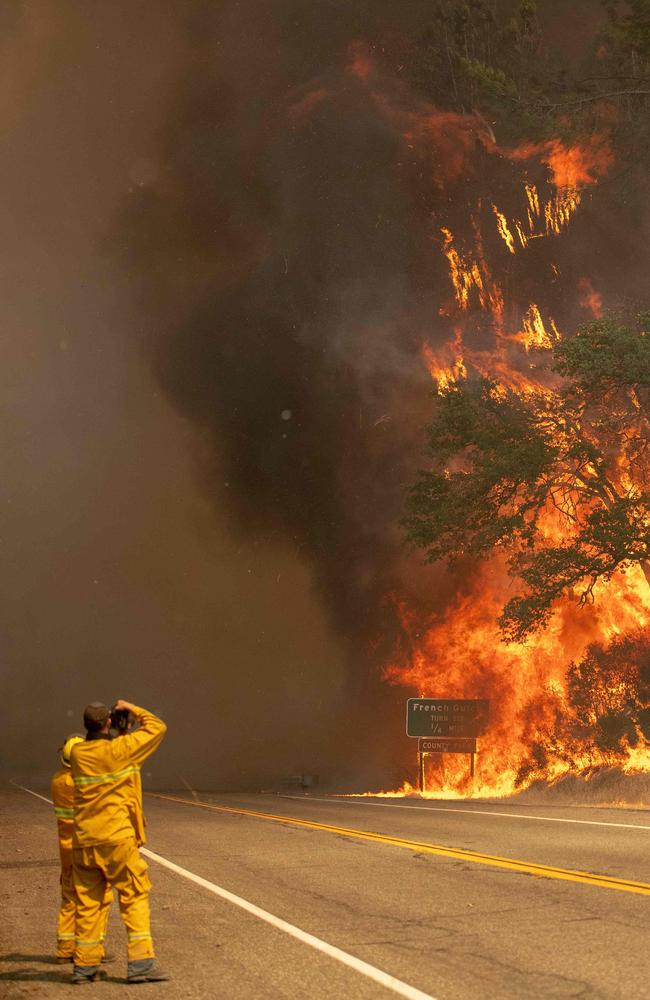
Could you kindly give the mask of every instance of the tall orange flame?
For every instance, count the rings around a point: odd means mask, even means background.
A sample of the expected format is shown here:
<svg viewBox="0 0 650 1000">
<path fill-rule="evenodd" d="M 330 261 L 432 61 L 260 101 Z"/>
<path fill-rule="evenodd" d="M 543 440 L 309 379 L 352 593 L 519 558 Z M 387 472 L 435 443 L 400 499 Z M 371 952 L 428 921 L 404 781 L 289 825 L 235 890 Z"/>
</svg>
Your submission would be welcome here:
<svg viewBox="0 0 650 1000">
<path fill-rule="evenodd" d="M 510 595 L 511 583 L 503 556 L 499 554 L 472 569 L 462 591 L 444 611 L 423 622 L 398 598 L 394 598 L 408 643 L 384 670 L 387 682 L 404 687 L 409 695 L 491 699 L 492 715 L 488 731 L 480 742 L 479 773 L 472 786 L 463 757 L 431 758 L 428 765 L 432 795 L 507 795 L 540 777 L 550 781 L 564 773 L 616 762 L 626 769 L 650 769 L 650 751 L 642 737 L 614 751 L 588 745 L 572 735 L 567 672 L 572 661 L 579 661 L 593 642 L 608 643 L 622 635 L 650 627 L 650 591 L 642 572 L 636 568 L 597 583 L 594 603 L 582 608 L 567 600 L 558 601 L 553 625 L 524 644 L 505 644 L 497 626 L 498 614 Z M 440 393 L 473 371 L 496 380 L 496 393 L 511 389 L 522 394 L 544 392 L 552 377 L 542 357 L 561 339 L 558 327 L 545 308 L 531 300 L 523 315 L 506 297 L 507 282 L 496 278 L 485 251 L 481 230 L 486 218 L 478 211 L 472 214 L 462 240 L 455 225 L 439 220 L 440 246 L 453 292 L 452 307 L 440 311 L 454 321 L 453 333 L 443 347 L 423 346 L 423 359 Z M 585 197 L 585 191 L 608 171 L 613 158 L 605 137 L 595 136 L 569 147 L 557 140 L 498 153 L 528 169 L 542 161 L 548 173 L 544 183 L 523 175 L 519 209 L 511 214 L 492 202 L 490 219 L 510 258 L 530 250 L 533 241 L 555 239 L 568 230 Z M 552 507 L 544 516 L 541 529 L 557 543 L 563 542 L 563 521 Z M 594 316 L 600 316 L 603 302 L 586 278 L 581 283 L 582 304 Z M 410 123 L 407 139 L 411 145 L 432 142 L 430 125 Z M 633 485 L 627 455 L 620 455 L 619 483 Z M 485 347 L 485 325 L 477 317 L 487 315 L 493 339 L 491 348 Z M 561 270 L 554 263 L 547 272 L 551 281 L 560 280 Z M 458 175 L 456 160 L 446 176 L 453 181 Z M 409 794 L 413 788 L 405 782 L 401 793 Z M 523 362 L 533 352 L 538 361 Z"/>
</svg>

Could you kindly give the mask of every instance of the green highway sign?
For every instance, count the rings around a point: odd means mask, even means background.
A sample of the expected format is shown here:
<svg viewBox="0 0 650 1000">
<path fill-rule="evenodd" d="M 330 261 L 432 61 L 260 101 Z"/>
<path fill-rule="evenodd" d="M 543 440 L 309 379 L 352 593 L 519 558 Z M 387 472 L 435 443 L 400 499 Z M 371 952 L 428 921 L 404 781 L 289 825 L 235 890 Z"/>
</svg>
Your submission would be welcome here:
<svg viewBox="0 0 650 1000">
<path fill-rule="evenodd" d="M 475 738 L 483 733 L 487 724 L 489 705 L 489 700 L 474 700 L 422 698 L 412 698 L 407 700 L 407 709 L 406 732 L 409 737 Z"/>
</svg>

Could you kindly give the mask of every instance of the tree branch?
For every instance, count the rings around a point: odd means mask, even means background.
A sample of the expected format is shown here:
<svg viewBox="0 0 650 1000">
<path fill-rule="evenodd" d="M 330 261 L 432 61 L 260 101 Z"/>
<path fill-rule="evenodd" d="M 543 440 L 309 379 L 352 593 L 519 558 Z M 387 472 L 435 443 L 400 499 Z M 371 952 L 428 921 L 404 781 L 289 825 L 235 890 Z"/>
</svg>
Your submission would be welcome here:
<svg viewBox="0 0 650 1000">
<path fill-rule="evenodd" d="M 619 91 L 602 93 L 579 99 L 557 103 L 552 103 L 537 104 L 540 109 L 555 109 L 572 106 L 580 105 L 591 102 L 615 97 L 630 96 L 645 96 L 650 95 L 650 90 L 630 90 L 626 91 Z"/>
</svg>

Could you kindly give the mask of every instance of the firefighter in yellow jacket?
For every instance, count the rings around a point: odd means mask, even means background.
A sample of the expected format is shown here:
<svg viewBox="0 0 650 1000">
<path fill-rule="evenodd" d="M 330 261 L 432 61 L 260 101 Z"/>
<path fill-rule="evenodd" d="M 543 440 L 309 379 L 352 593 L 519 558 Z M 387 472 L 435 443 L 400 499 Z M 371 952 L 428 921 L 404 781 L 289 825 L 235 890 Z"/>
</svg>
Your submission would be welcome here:
<svg viewBox="0 0 650 1000">
<path fill-rule="evenodd" d="M 144 839 L 141 799 L 140 766 L 158 747 L 166 731 L 165 723 L 146 710 L 120 699 L 113 711 L 131 711 L 139 724 L 138 730 L 110 739 L 110 710 L 102 703 L 93 703 L 83 712 L 87 738 L 72 748 L 71 767 L 74 789 L 73 875 L 77 901 L 73 983 L 86 983 L 96 978 L 101 960 L 101 903 L 108 884 L 118 892 L 121 913 L 128 935 L 128 982 L 135 983 L 164 980 L 168 977 L 154 968 L 154 953 L 150 927 L 148 895 L 150 888 L 147 865 L 137 849 Z"/>
<path fill-rule="evenodd" d="M 72 961 L 75 943 L 76 898 L 73 881 L 72 837 L 73 833 L 73 807 L 74 785 L 70 769 L 70 754 L 73 746 L 85 739 L 81 736 L 73 735 L 66 740 L 59 751 L 62 767 L 54 774 L 51 784 L 51 795 L 57 820 L 61 871 L 60 881 L 61 889 L 61 902 L 58 919 L 57 947 L 56 958 L 61 963 Z M 113 892 L 108 887 L 101 905 L 101 937 L 103 942 Z"/>
</svg>

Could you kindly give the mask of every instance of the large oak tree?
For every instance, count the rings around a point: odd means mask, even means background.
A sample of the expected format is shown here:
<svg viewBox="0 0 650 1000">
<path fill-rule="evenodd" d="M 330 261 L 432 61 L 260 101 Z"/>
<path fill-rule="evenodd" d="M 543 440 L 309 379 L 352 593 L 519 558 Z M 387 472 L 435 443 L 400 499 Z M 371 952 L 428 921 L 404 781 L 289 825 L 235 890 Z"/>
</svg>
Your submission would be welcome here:
<svg viewBox="0 0 650 1000">
<path fill-rule="evenodd" d="M 511 574 L 521 582 L 520 592 L 505 605 L 500 622 L 506 639 L 518 642 L 548 622 L 555 600 L 570 594 L 583 603 L 592 599 L 596 585 L 616 571 L 639 563 L 650 583 L 650 428 L 648 417 L 650 378 L 650 316 L 642 316 L 634 327 L 607 320 L 593 322 L 556 346 L 547 384 L 518 391 L 482 377 L 460 379 L 438 391 L 433 419 L 427 428 L 429 467 L 422 470 L 408 494 L 404 524 L 409 541 L 425 550 L 428 561 L 486 556 L 497 550 L 506 550 Z"/>
</svg>

